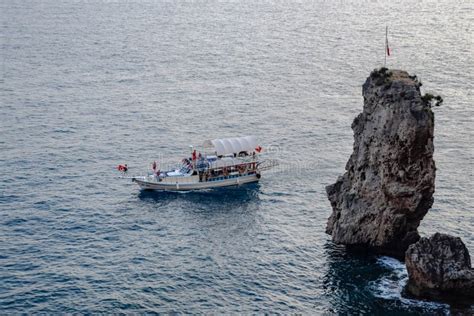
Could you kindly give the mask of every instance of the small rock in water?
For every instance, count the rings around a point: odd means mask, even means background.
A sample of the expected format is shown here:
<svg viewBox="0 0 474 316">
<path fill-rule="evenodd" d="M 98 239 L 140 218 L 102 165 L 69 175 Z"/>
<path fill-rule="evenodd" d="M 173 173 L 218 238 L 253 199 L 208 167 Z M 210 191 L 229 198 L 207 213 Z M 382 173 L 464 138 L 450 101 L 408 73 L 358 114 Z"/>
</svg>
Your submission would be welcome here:
<svg viewBox="0 0 474 316">
<path fill-rule="evenodd" d="M 474 270 L 472 267 L 469 252 L 460 238 L 444 234 L 437 233 L 429 238 L 422 238 L 416 243 L 410 246 L 406 252 L 405 259 L 409 280 L 407 286 L 407 292 L 412 295 L 419 297 L 464 302 L 468 304 L 474 304 Z"/>
</svg>

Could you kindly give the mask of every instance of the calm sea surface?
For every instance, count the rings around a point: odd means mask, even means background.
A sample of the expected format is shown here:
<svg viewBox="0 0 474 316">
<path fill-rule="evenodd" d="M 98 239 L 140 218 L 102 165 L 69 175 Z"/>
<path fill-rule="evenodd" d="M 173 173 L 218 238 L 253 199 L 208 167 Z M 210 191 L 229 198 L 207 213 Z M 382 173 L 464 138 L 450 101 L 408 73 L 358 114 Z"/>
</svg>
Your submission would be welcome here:
<svg viewBox="0 0 474 316">
<path fill-rule="evenodd" d="M 441 93 L 446 103 L 436 109 L 435 154 L 437 169 L 435 203 L 419 229 L 424 236 L 438 231 L 460 236 L 474 255 L 474 183 L 473 36 L 474 4 L 467 1 L 208 1 L 4 1 L 0 3 L 1 34 L 0 173 L 0 313 L 23 312 L 244 312 L 268 312 L 318 314 L 357 314 L 374 313 L 449 314 L 449 305 L 407 300 L 400 295 L 407 278 L 402 263 L 386 257 L 350 255 L 332 243 L 324 231 L 331 210 L 323 189 L 340 175 L 352 150 L 351 120 L 362 110 L 361 85 L 372 69 L 383 65 L 385 25 L 389 25 L 389 39 L 392 52 L 387 66 L 405 69 L 421 78 L 424 90 Z M 128 180 L 118 179 L 115 165 L 128 162 L 131 175 L 146 171 L 152 161 L 176 162 L 189 152 L 188 146 L 212 138 L 256 134 L 269 155 L 281 159 L 282 165 L 256 185 L 236 190 L 181 194 L 142 193 Z"/>
</svg>

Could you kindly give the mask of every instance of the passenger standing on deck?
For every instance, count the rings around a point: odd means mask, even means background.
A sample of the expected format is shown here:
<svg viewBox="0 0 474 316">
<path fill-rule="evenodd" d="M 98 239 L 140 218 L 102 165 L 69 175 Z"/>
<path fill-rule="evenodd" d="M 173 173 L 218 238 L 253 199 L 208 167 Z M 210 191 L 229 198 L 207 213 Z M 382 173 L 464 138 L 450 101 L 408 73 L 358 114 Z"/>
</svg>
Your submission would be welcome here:
<svg viewBox="0 0 474 316">
<path fill-rule="evenodd" d="M 196 161 L 197 157 L 196 154 L 196 150 L 193 150 L 192 155 L 192 165 L 194 169 L 196 166 Z"/>
</svg>

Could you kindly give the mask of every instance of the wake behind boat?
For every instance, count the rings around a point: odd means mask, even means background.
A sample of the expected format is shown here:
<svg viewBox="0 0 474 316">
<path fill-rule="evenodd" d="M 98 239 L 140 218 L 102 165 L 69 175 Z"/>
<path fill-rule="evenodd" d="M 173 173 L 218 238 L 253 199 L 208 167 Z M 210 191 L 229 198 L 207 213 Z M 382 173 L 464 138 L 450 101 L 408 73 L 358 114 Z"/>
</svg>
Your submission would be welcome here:
<svg viewBox="0 0 474 316">
<path fill-rule="evenodd" d="M 198 153 L 192 145 L 192 153 L 190 157 L 183 159 L 179 168 L 167 171 L 156 171 L 156 164 L 153 165 L 154 173 L 141 177 L 133 177 L 132 181 L 138 184 L 142 190 L 175 191 L 185 191 L 209 189 L 223 187 L 234 186 L 238 186 L 250 183 L 257 182 L 261 179 L 262 171 L 270 169 L 277 164 L 275 160 L 261 160 L 260 156 L 262 149 L 254 136 L 208 140 L 203 143 L 202 148 Z"/>
</svg>

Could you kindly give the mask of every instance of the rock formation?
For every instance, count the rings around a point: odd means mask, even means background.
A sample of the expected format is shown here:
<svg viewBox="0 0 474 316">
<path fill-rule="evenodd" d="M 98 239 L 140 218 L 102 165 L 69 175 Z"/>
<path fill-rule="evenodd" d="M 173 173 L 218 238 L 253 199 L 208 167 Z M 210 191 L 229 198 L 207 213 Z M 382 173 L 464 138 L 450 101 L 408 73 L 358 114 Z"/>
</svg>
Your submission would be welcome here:
<svg viewBox="0 0 474 316">
<path fill-rule="evenodd" d="M 373 71 L 363 86 L 364 107 L 362 112 L 355 119 L 352 125 L 354 136 L 353 152 L 346 165 L 344 175 L 339 177 L 335 183 L 326 187 L 327 194 L 334 211 L 328 220 L 326 232 L 331 235 L 334 242 L 351 246 L 360 247 L 402 258 L 408 246 L 419 239 L 417 228 L 421 220 L 432 205 L 435 179 L 435 164 L 433 158 L 433 139 L 434 117 L 430 104 L 420 94 L 421 83 L 404 71 L 383 69 Z"/>
<path fill-rule="evenodd" d="M 467 300 L 468 304 L 474 304 L 474 270 L 471 266 L 471 260 L 467 249 L 460 238 L 438 233 L 429 238 L 422 238 L 416 243 L 410 246 L 407 251 L 405 256 L 405 260 L 409 277 L 407 288 L 408 293 L 420 297 L 435 299 Z"/>
</svg>

